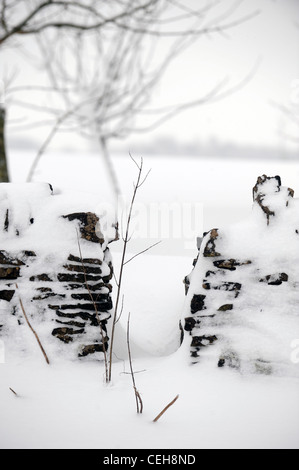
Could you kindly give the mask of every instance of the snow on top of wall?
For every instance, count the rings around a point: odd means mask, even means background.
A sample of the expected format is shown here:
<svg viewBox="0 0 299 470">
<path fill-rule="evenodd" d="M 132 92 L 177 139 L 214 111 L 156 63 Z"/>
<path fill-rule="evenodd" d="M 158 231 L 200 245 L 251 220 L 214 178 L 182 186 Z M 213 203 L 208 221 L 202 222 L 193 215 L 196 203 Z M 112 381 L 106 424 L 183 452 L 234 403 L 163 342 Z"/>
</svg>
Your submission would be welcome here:
<svg viewBox="0 0 299 470">
<path fill-rule="evenodd" d="M 73 247 L 78 248 L 77 235 L 79 228 L 78 220 L 71 221 L 62 216 L 76 212 L 94 212 L 100 220 L 102 218 L 100 201 L 94 200 L 93 194 L 77 192 L 56 193 L 50 184 L 46 183 L 0 183 L 0 235 L 1 249 L 15 252 L 19 250 L 30 249 L 42 254 L 52 251 L 58 253 L 63 257 L 67 256 Z M 100 256 L 100 250 L 92 244 L 80 239 L 84 256 L 89 256 L 91 251 L 96 256 Z M 107 228 L 107 223 L 103 224 L 99 222 L 95 232 L 105 236 L 105 242 L 102 247 L 104 249 L 113 232 L 110 225 L 104 235 L 102 224 Z"/>
</svg>

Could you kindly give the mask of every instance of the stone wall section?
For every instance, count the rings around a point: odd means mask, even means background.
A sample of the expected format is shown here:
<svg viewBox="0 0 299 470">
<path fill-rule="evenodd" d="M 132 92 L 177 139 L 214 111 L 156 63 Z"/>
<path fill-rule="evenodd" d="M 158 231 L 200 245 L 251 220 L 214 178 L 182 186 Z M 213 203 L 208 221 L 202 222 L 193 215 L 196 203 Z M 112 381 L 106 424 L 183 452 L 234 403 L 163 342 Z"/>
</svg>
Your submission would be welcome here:
<svg viewBox="0 0 299 470">
<path fill-rule="evenodd" d="M 270 177 L 264 175 L 258 178 L 253 190 L 253 206 L 263 231 L 261 231 L 261 245 L 267 246 L 267 234 L 275 238 L 275 217 L 285 217 L 285 226 L 282 233 L 289 235 L 291 240 L 295 242 L 297 251 L 288 254 L 289 259 L 293 256 L 293 261 L 287 265 L 292 267 L 292 274 L 278 267 L 274 268 L 271 258 L 265 257 L 261 266 L 254 250 L 250 246 L 250 239 L 246 250 L 239 251 L 248 255 L 240 258 L 232 256 L 227 247 L 235 248 L 234 244 L 242 246 L 242 230 L 238 232 L 240 237 L 235 236 L 235 242 L 230 242 L 229 237 L 234 231 L 229 232 L 215 228 L 205 234 L 197 257 L 194 261 L 191 273 L 184 279 L 186 299 L 186 307 L 181 328 L 181 339 L 188 344 L 192 363 L 201 362 L 201 357 L 208 354 L 209 349 L 218 368 L 226 366 L 240 368 L 240 358 L 237 352 L 226 338 L 234 338 L 232 331 L 237 332 L 242 320 L 250 325 L 251 318 L 242 318 L 242 311 L 247 310 L 262 318 L 264 307 L 263 303 L 267 305 L 269 292 L 270 303 L 276 299 L 283 303 L 282 298 L 287 294 L 292 301 L 292 305 L 283 305 L 284 310 L 291 315 L 298 314 L 298 296 L 299 278 L 298 274 L 299 236 L 298 227 L 288 227 L 287 211 L 294 194 L 292 189 L 281 186 L 280 176 Z M 269 358 L 255 357 L 254 364 L 256 371 L 267 373 L 271 372 L 271 362 Z M 278 252 L 272 252 L 271 257 L 280 259 L 280 266 L 283 266 L 283 259 Z M 248 241 L 248 234 L 243 233 L 244 239 Z M 256 335 L 263 335 L 262 328 Z M 256 334 L 248 328 L 249 334 Z M 244 344 L 249 339 L 244 336 Z M 245 297 L 247 302 L 252 305 L 245 305 Z M 271 298 L 269 289 L 271 285 Z"/>
<path fill-rule="evenodd" d="M 25 245 L 23 250 L 4 250 L 0 248 L 0 299 L 1 303 L 0 334 L 7 334 L 8 324 L 23 325 L 24 321 L 19 301 L 20 297 L 33 324 L 46 324 L 50 342 L 61 344 L 57 351 L 72 350 L 73 356 L 83 357 L 96 353 L 101 353 L 108 348 L 107 324 L 111 316 L 113 306 L 111 297 L 113 269 L 112 261 L 107 241 L 99 230 L 99 217 L 93 212 L 73 212 L 59 217 L 64 224 L 71 224 L 73 231 L 73 242 L 69 247 L 69 254 L 62 259 L 55 251 L 55 245 L 51 246 L 49 239 L 48 252 L 41 251 L 30 243 L 30 235 L 24 237 Z M 13 233 L 20 246 L 22 236 L 21 231 L 11 227 L 10 210 L 6 209 L 3 223 L 0 231 Z M 33 226 L 37 221 L 38 216 L 31 216 L 27 227 Z M 82 258 L 81 253 L 86 251 L 95 255 Z M 57 230 L 61 227 L 57 223 Z M 44 232 L 41 237 L 47 236 Z"/>
</svg>

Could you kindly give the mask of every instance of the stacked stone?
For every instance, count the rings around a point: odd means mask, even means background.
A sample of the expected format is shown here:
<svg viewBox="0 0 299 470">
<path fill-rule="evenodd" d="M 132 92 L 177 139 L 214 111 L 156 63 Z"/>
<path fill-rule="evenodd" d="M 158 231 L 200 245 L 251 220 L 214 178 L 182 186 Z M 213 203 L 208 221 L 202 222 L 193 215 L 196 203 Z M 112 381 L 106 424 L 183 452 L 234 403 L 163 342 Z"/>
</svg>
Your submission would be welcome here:
<svg viewBox="0 0 299 470">
<path fill-rule="evenodd" d="M 200 351 L 213 344 L 218 339 L 216 334 L 202 334 L 201 332 L 211 325 L 217 320 L 215 317 L 223 315 L 223 312 L 230 312 L 234 307 L 234 301 L 239 295 L 243 285 L 237 281 L 239 268 L 244 269 L 251 264 L 251 260 L 240 260 L 223 258 L 217 248 L 217 240 L 221 239 L 221 232 L 216 228 L 204 234 L 204 238 L 202 250 L 194 265 L 203 261 L 205 265 L 205 276 L 202 280 L 201 284 L 191 298 L 190 307 L 190 316 L 185 317 L 184 329 L 191 336 L 190 351 L 193 362 L 196 362 L 200 356 Z M 192 282 L 192 273 L 184 279 L 187 293 Z M 224 365 L 223 358 L 219 358 L 218 365 Z M 233 279 L 227 274 L 232 272 L 235 274 Z M 217 300 L 217 293 L 220 293 L 218 304 L 216 308 Z M 226 303 L 222 303 L 225 296 L 227 301 Z"/>
<path fill-rule="evenodd" d="M 69 247 L 71 252 L 62 261 L 55 251 L 55 246 L 49 245 L 48 253 L 41 252 L 33 246 L 26 246 L 24 251 L 0 250 L 0 299 L 2 303 L 2 322 L 0 319 L 0 336 L 1 328 L 5 331 L 5 317 L 13 315 L 17 320 L 16 324 L 24 325 L 24 319 L 20 305 L 21 298 L 27 314 L 34 324 L 46 323 L 50 343 L 56 342 L 65 344 L 62 348 L 72 350 L 75 356 L 83 357 L 96 353 L 103 353 L 108 347 L 107 322 L 111 316 L 112 306 L 111 294 L 112 288 L 110 281 L 113 274 L 113 268 L 110 253 L 107 242 L 99 230 L 99 218 L 93 212 L 79 212 L 61 215 L 60 219 L 71 225 L 74 230 L 73 245 Z M 9 210 L 5 216 L 4 231 L 8 231 L 10 226 Z M 95 252 L 97 256 L 81 257 L 81 244 L 82 251 L 90 253 Z M 33 216 L 27 225 L 34 225 L 37 219 Z M 20 238 L 20 233 L 14 230 L 16 239 Z M 30 236 L 26 235 L 26 244 L 30 243 Z M 41 238 L 47 234 L 40 233 Z"/>
<path fill-rule="evenodd" d="M 11 305 L 11 313 L 15 312 L 14 300 L 16 288 L 16 283 L 20 275 L 21 266 L 25 266 L 27 258 L 31 256 L 31 252 L 24 251 L 20 253 L 18 257 L 9 255 L 6 251 L 2 250 L 0 252 L 0 300 Z M 1 316 L 0 321 L 0 336 L 2 330 L 5 326 L 5 322 L 3 316 Z"/>
<path fill-rule="evenodd" d="M 215 228 L 203 235 L 203 239 L 198 256 L 194 261 L 192 271 L 184 280 L 187 306 L 184 316 L 181 332 L 182 341 L 188 341 L 190 353 L 193 363 L 199 362 L 201 356 L 207 354 L 210 347 L 216 347 L 216 359 L 218 367 L 228 366 L 238 368 L 240 364 L 238 352 L 225 347 L 225 328 L 229 327 L 236 303 L 238 302 L 236 309 L 240 309 L 243 289 L 254 290 L 254 283 L 262 287 L 262 283 L 271 286 L 279 286 L 289 281 L 289 275 L 285 272 L 274 272 L 261 276 L 259 267 L 253 259 L 239 259 L 229 256 L 227 249 L 227 233 Z M 277 206 L 280 210 L 283 206 L 288 207 L 290 200 L 294 195 L 294 191 L 289 188 L 281 188 L 280 176 L 270 177 L 264 175 L 258 178 L 253 190 L 254 207 L 260 207 L 267 226 L 276 215 L 275 198 L 269 196 L 278 195 Z M 258 358 L 255 365 L 257 371 L 268 373 L 271 368 L 268 362 Z M 291 289 L 297 289 L 294 281 Z M 248 246 L 249 256 L 253 254 Z M 242 238 L 238 241 L 242 244 Z"/>
</svg>

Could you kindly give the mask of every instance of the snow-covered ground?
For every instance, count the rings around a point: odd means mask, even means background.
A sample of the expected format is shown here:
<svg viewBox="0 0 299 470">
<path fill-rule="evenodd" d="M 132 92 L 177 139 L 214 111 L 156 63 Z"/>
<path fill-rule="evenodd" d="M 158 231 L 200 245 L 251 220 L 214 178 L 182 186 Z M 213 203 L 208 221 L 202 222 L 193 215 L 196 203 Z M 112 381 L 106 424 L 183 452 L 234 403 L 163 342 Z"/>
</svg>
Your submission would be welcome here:
<svg viewBox="0 0 299 470">
<path fill-rule="evenodd" d="M 178 322 L 183 312 L 185 299 L 183 277 L 191 272 L 193 258 L 197 255 L 194 236 L 201 235 L 200 229 L 229 226 L 250 214 L 252 205 L 251 190 L 258 176 L 264 173 L 270 176 L 280 175 L 283 184 L 295 189 L 295 196 L 299 194 L 299 164 L 261 161 L 245 162 L 211 160 L 148 158 L 144 156 L 144 168 L 152 168 L 150 175 L 138 194 L 138 201 L 146 207 L 140 206 L 140 213 L 155 204 L 176 202 L 180 206 L 185 203 L 183 211 L 193 210 L 197 203 L 203 203 L 204 211 L 203 220 L 194 220 L 195 226 L 185 233 L 173 233 L 174 223 L 181 220 L 178 214 L 174 221 L 164 220 L 164 232 L 152 232 L 150 222 L 145 236 L 131 242 L 129 257 L 161 237 L 163 241 L 151 250 L 137 257 L 126 266 L 123 288 L 125 297 L 123 314 L 117 326 L 112 385 L 104 385 L 104 364 L 91 360 L 67 361 L 60 357 L 51 357 L 48 367 L 32 337 L 32 351 L 18 355 L 5 344 L 5 360 L 0 365 L 0 448 L 73 448 L 128 449 L 279 448 L 299 448 L 299 378 L 295 376 L 241 374 L 237 371 L 219 368 L 209 362 L 190 366 L 186 347 L 179 348 Z M 56 188 L 91 194 L 101 203 L 111 204 L 104 165 L 93 154 L 83 160 L 77 155 L 48 155 L 39 168 L 36 180 L 49 182 Z M 137 416 L 126 349 L 126 325 L 129 311 L 131 313 L 130 332 L 136 383 L 144 404 L 143 414 Z M 129 158 L 114 158 L 124 194 L 129 197 L 136 174 L 134 165 Z M 31 155 L 12 154 L 10 165 L 13 182 L 24 182 Z M 111 246 L 116 273 L 119 269 L 121 241 Z M 152 420 L 178 393 L 179 398 L 155 424 Z M 299 324 L 293 334 L 294 340 L 299 338 Z M 294 346 L 290 345 L 290 361 Z"/>
<path fill-rule="evenodd" d="M 1 365 L 1 448 L 84 448 L 107 449 L 160 449 L 249 448 L 298 448 L 298 381 L 267 376 L 246 377 L 224 370 L 186 366 L 185 360 L 178 354 L 162 358 L 143 357 L 135 359 L 136 383 L 144 404 L 143 415 L 136 415 L 135 402 L 130 376 L 123 373 L 129 371 L 127 363 L 119 362 L 115 366 L 113 384 L 108 387 L 103 385 L 103 369 L 99 363 L 67 363 L 57 359 L 48 367 L 36 351 L 37 357 L 29 362 L 22 359 Z M 151 422 L 157 415 L 178 393 L 180 399 L 155 423 Z M 9 387 L 16 391 L 20 396 L 14 396 Z"/>
</svg>

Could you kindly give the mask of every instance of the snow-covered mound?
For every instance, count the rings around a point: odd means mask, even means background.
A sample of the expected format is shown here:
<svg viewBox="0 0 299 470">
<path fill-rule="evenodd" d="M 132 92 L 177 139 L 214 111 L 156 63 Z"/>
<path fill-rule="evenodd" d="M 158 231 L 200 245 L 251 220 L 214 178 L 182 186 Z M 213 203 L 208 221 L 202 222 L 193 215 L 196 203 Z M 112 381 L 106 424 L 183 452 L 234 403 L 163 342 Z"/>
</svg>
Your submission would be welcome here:
<svg viewBox="0 0 299 470">
<path fill-rule="evenodd" d="M 91 353 L 103 353 L 103 344 L 108 347 L 106 324 L 111 315 L 112 303 L 110 295 L 111 290 L 112 264 L 108 244 L 109 238 L 102 233 L 98 215 L 89 211 L 93 204 L 92 199 L 66 193 L 54 194 L 51 185 L 45 183 L 16 184 L 2 183 L 0 189 L 0 338 L 5 341 L 6 353 L 13 349 L 19 352 L 35 350 L 36 345 L 35 340 L 26 323 L 26 315 L 40 338 L 48 354 L 62 354 L 69 357 L 85 356 Z"/>
<path fill-rule="evenodd" d="M 212 361 L 215 366 L 237 368 L 244 372 L 290 375 L 299 375 L 299 371 L 297 361 L 291 360 L 294 356 L 292 348 L 299 336 L 299 199 L 294 198 L 294 191 L 281 185 L 280 177 L 268 177 L 264 175 L 259 177 L 253 189 L 253 207 L 251 217 L 224 230 L 214 229 L 204 235 L 198 256 L 191 274 L 185 278 L 187 293 L 183 324 L 184 328 L 184 347 L 188 349 L 193 362 Z"/>
</svg>

